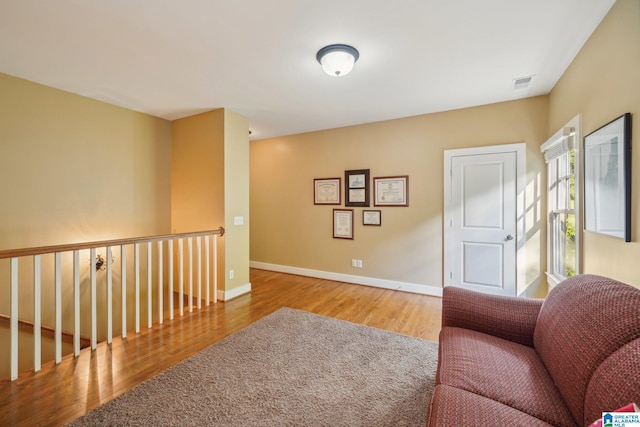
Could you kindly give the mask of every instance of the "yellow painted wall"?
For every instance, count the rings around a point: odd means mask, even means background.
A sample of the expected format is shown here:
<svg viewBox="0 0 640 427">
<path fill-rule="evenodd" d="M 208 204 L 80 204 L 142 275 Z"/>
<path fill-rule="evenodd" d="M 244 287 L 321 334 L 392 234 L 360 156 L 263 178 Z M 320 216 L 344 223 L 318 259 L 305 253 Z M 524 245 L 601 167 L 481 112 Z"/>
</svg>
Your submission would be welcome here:
<svg viewBox="0 0 640 427">
<path fill-rule="evenodd" d="M 552 134 L 578 113 L 582 115 L 582 134 L 586 135 L 626 112 L 632 112 L 632 140 L 638 141 L 640 130 L 640 85 L 637 80 L 640 70 L 640 2 L 636 0 L 618 0 L 584 46 L 550 94 L 548 135 Z M 626 243 L 619 239 L 585 231 L 583 238 L 583 272 L 608 276 L 640 287 L 640 270 L 637 265 L 640 258 L 639 230 L 640 220 L 639 192 L 640 186 L 640 150 L 634 149 L 632 153 L 632 243 Z"/>
<path fill-rule="evenodd" d="M 219 289 L 224 292 L 223 297 L 235 288 L 249 284 L 249 237 L 248 233 L 249 205 L 248 119 L 225 109 L 219 109 L 173 121 L 171 178 L 172 186 L 172 231 L 176 233 L 214 229 L 223 226 L 226 230 L 225 236 L 219 240 L 218 251 L 219 268 L 218 273 Z M 233 226 L 233 216 L 244 216 L 245 226 Z M 230 279 L 229 270 L 234 270 L 234 277 Z"/>
<path fill-rule="evenodd" d="M 520 142 L 527 144 L 527 216 L 529 220 L 523 280 L 518 285 L 519 294 L 536 296 L 546 293 L 544 273 L 546 231 L 543 214 L 546 204 L 541 191 L 545 167 L 538 147 L 547 137 L 547 96 L 330 130 L 255 141 L 250 144 L 251 178 L 251 261 L 421 285 L 441 287 L 443 283 L 443 150 Z M 355 208 L 354 241 L 332 239 L 332 206 L 314 206 L 313 201 L 313 178 L 342 177 L 344 185 L 344 170 L 370 169 L 371 177 L 401 175 L 409 175 L 409 207 L 382 207 L 382 227 L 363 227 L 361 217 L 363 208 Z M 351 268 L 353 258 L 363 260 L 363 269 Z"/>
<path fill-rule="evenodd" d="M 171 122 L 9 76 L 0 73 L 0 249 L 6 249 L 87 241 L 165 233 L 170 232 L 170 204 Z"/>
<path fill-rule="evenodd" d="M 172 160 L 171 167 L 172 205 L 172 232 L 177 233 L 216 229 L 224 224 L 224 109 L 216 110 L 172 121 Z"/>
<path fill-rule="evenodd" d="M 249 265 L 249 233 L 250 229 L 249 198 L 249 119 L 226 109 L 224 115 L 225 120 L 224 133 L 225 146 L 224 155 L 224 173 L 225 177 L 224 188 L 225 222 L 225 268 L 226 272 L 225 299 L 230 295 L 250 290 Z M 234 225 L 234 217 L 243 217 L 243 225 Z M 234 278 L 229 277 L 229 270 L 234 270 Z"/>
</svg>

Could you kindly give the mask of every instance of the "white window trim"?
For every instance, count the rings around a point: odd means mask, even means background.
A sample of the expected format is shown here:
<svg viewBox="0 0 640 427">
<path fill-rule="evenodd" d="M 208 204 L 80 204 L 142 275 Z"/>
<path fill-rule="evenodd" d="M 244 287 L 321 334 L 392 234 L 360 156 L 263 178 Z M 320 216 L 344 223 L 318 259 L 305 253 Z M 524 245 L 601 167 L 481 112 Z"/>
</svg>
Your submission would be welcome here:
<svg viewBox="0 0 640 427">
<path fill-rule="evenodd" d="M 581 249 L 582 233 L 582 214 L 583 210 L 581 193 L 582 183 L 582 155 L 581 144 L 582 146 L 581 116 L 577 115 L 566 124 L 540 147 L 542 153 L 560 150 L 566 146 L 569 136 L 573 133 L 574 138 L 575 162 L 575 230 L 576 234 L 575 238 L 576 254 L 576 275 L 582 272 L 582 264 L 581 259 L 582 253 Z M 553 263 L 552 256 L 553 252 L 550 246 L 552 239 L 551 235 L 553 231 L 550 226 L 549 219 L 549 207 L 547 206 L 547 269 L 546 273 L 549 290 L 562 281 L 562 278 L 549 272 L 549 267 Z M 548 184 L 546 187 L 548 195 Z"/>
</svg>

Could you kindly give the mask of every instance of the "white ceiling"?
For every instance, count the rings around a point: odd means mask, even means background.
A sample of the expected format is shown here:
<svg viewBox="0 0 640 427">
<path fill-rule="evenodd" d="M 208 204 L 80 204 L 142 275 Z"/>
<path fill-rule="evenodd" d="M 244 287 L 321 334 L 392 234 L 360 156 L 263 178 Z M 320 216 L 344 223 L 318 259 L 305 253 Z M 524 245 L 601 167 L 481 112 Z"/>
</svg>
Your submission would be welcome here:
<svg viewBox="0 0 640 427">
<path fill-rule="evenodd" d="M 498 102 L 548 93 L 612 5 L 613 0 L 153 0 L 0 0 L 0 72 L 171 120 L 222 106 L 250 118 L 254 139 L 346 126 Z M 350 44 L 358 49 L 361 57 L 350 75 L 339 78 L 324 75 L 314 56 L 321 47 L 336 43 Z M 513 79 L 535 75 L 529 89 L 512 90 Z"/>
</svg>

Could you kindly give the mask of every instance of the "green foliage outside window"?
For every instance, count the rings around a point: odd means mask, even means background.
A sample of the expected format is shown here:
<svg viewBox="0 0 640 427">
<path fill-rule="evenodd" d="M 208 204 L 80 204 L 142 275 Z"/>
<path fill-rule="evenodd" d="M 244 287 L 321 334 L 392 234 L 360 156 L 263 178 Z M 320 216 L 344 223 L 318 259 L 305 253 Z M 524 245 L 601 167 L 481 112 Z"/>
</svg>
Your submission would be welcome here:
<svg viewBox="0 0 640 427">
<path fill-rule="evenodd" d="M 565 236 L 566 240 L 565 255 L 566 259 L 565 263 L 566 277 L 571 277 L 575 275 L 575 247 L 576 241 L 575 214 L 566 215 L 565 224 Z M 569 152 L 569 169 L 571 173 L 569 180 L 569 194 L 568 208 L 575 211 L 575 151 L 573 150 Z"/>
</svg>

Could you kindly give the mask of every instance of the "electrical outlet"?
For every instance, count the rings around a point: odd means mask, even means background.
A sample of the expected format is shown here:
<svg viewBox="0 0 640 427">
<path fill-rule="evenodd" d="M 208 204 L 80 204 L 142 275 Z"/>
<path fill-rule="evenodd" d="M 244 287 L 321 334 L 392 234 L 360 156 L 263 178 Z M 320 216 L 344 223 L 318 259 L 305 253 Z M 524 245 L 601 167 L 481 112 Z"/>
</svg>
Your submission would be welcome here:
<svg viewBox="0 0 640 427">
<path fill-rule="evenodd" d="M 352 259 L 351 261 L 351 265 L 353 268 L 357 268 L 357 261 L 356 259 Z"/>
<path fill-rule="evenodd" d="M 229 270 L 229 279 L 234 279 L 234 270 Z"/>
<path fill-rule="evenodd" d="M 356 265 L 357 263 L 356 267 L 358 268 L 362 268 L 363 266 L 362 260 L 356 260 Z"/>
</svg>

